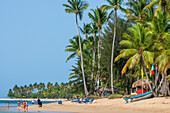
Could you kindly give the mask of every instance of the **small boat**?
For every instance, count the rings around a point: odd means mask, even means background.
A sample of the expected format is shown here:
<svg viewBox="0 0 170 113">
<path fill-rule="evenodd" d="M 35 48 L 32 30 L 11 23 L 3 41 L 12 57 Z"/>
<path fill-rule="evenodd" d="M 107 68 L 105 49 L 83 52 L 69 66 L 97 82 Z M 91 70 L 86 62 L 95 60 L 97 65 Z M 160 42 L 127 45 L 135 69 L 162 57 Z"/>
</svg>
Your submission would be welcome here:
<svg viewBox="0 0 170 113">
<path fill-rule="evenodd" d="M 132 97 L 126 98 L 124 98 L 126 104 L 129 103 L 136 101 L 143 100 L 151 97 L 152 95 L 152 91 L 151 91 L 138 95 Z"/>
</svg>

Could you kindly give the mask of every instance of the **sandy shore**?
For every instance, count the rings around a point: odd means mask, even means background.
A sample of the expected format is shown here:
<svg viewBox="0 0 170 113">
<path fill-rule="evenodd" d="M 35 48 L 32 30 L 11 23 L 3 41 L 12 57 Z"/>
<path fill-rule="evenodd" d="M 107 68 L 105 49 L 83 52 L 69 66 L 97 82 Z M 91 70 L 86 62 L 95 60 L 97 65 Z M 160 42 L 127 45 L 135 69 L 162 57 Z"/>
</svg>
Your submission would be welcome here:
<svg viewBox="0 0 170 113">
<path fill-rule="evenodd" d="M 34 111 L 48 111 L 65 112 L 83 113 L 170 113 L 170 96 L 169 98 L 165 98 L 161 97 L 163 98 L 153 98 L 136 102 L 128 104 L 125 104 L 124 100 L 122 99 L 101 99 L 95 100 L 95 102 L 91 104 L 84 104 L 72 103 L 69 101 L 67 101 L 63 102 L 63 105 L 58 105 L 58 103 L 56 103 L 44 104 L 42 108 L 37 108 L 37 106 L 31 106 L 30 105 L 29 110 Z"/>
</svg>

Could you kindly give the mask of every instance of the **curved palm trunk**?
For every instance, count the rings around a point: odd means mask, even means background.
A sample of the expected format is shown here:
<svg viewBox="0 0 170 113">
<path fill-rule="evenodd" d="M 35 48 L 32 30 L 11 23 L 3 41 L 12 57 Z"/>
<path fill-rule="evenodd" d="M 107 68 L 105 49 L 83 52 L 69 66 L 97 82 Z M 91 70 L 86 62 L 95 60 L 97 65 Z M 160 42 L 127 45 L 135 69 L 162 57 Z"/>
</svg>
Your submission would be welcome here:
<svg viewBox="0 0 170 113">
<path fill-rule="evenodd" d="M 167 84 L 167 75 L 165 71 L 165 96 L 169 95 L 168 94 L 168 92 L 167 87 L 168 89 Z"/>
<path fill-rule="evenodd" d="M 159 76 L 159 72 L 160 74 L 159 70 L 158 72 L 156 72 L 155 80 L 155 84 L 154 89 L 157 88 L 157 84 Z"/>
<path fill-rule="evenodd" d="M 81 45 L 80 34 L 78 26 L 77 15 L 76 13 L 76 24 L 78 33 L 79 41 L 80 55 L 81 66 L 83 78 L 84 88 L 86 97 L 88 94 L 89 94 L 87 89 L 85 77 L 83 63 L 83 59 Z"/>
<path fill-rule="evenodd" d="M 153 95 L 156 96 L 157 96 L 154 90 L 153 89 L 153 88 L 150 83 L 149 80 L 148 73 L 147 75 L 145 64 L 144 59 L 142 55 L 142 51 L 140 54 L 140 55 L 142 62 L 142 66 L 143 64 L 144 69 L 147 79 L 148 83 Z"/>
<path fill-rule="evenodd" d="M 92 80 L 94 75 L 94 71 L 95 59 L 96 47 L 96 32 L 94 35 L 94 47 L 93 54 L 93 58 L 92 71 Z"/>
<path fill-rule="evenodd" d="M 100 72 L 100 62 L 101 58 L 100 49 L 100 39 L 101 41 L 100 36 L 101 38 L 100 34 L 101 36 L 100 31 L 101 33 L 100 29 L 101 31 L 100 27 L 98 31 L 99 36 L 98 45 L 98 69 L 96 79 L 96 83 L 98 78 L 99 80 Z M 99 82 L 97 88 L 98 86 L 97 90 L 99 87 Z"/>
<path fill-rule="evenodd" d="M 114 32 L 113 41 L 112 48 L 111 61 L 111 84 L 112 94 L 114 94 L 113 80 L 113 62 L 114 50 L 114 46 L 116 34 L 117 22 L 117 9 L 115 9 L 115 19 Z"/>
<path fill-rule="evenodd" d="M 164 80 L 164 75 L 163 75 L 160 83 L 158 87 L 157 89 L 156 87 L 156 94 L 160 88 L 161 87 Z"/>
</svg>

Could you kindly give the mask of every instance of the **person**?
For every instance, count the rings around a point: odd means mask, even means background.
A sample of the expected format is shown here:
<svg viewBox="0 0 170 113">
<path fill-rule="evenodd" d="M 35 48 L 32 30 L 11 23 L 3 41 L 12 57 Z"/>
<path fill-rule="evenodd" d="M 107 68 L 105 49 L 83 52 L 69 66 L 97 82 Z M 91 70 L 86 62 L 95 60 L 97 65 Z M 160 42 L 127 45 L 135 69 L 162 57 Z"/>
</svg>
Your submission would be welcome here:
<svg viewBox="0 0 170 113">
<path fill-rule="evenodd" d="M 40 100 L 40 104 L 39 107 L 42 107 L 42 102 Z"/>
<path fill-rule="evenodd" d="M 22 110 L 23 106 L 23 102 L 21 102 L 21 105 L 20 107 Z"/>
<path fill-rule="evenodd" d="M 24 100 L 23 104 L 22 108 L 23 106 L 23 112 L 27 111 L 25 109 L 26 105 L 24 104 L 26 104 Z"/>
<path fill-rule="evenodd" d="M 80 101 L 83 101 L 83 97 L 82 96 Z"/>
<path fill-rule="evenodd" d="M 23 107 L 24 111 L 26 106 L 25 105 L 25 100 L 23 103 Z"/>
<path fill-rule="evenodd" d="M 40 107 L 40 102 L 41 102 L 39 98 L 37 100 L 38 107 Z"/>
<path fill-rule="evenodd" d="M 9 109 L 9 101 L 7 104 L 7 109 Z"/>
<path fill-rule="evenodd" d="M 28 101 L 26 101 L 25 105 L 26 103 L 26 109 L 28 112 Z"/>
<path fill-rule="evenodd" d="M 18 108 L 17 108 L 19 111 L 20 107 L 20 101 L 18 101 L 17 104 Z"/>
</svg>

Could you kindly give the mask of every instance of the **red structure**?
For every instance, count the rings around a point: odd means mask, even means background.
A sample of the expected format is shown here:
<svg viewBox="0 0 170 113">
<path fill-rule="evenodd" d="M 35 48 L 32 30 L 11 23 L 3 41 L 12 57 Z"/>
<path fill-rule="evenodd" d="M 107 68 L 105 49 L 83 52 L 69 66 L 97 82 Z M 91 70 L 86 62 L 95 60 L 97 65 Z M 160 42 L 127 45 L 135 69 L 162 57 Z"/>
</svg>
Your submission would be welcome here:
<svg viewBox="0 0 170 113">
<path fill-rule="evenodd" d="M 142 94 L 149 91 L 150 90 L 145 89 L 144 88 L 142 93 L 142 89 L 137 89 L 137 95 Z"/>
</svg>

